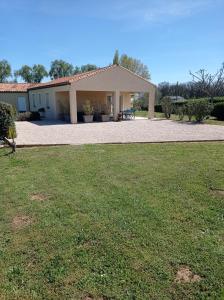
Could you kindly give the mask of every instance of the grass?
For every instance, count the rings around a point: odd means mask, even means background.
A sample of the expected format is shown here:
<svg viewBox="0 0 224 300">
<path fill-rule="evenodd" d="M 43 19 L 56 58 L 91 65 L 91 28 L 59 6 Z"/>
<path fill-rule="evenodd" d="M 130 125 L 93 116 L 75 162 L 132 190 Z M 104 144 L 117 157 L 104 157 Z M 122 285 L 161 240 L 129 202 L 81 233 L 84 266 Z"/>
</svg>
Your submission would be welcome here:
<svg viewBox="0 0 224 300">
<path fill-rule="evenodd" d="M 219 125 L 224 126 L 224 121 L 217 120 L 216 118 L 212 117 L 211 117 L 208 119 L 203 121 L 204 124 L 217 125 Z M 148 117 L 148 112 L 146 111 L 136 111 L 135 114 L 138 117 Z M 164 118 L 164 115 L 165 114 L 156 112 L 155 114 L 156 118 Z M 178 115 L 172 114 L 170 119 L 172 120 L 179 121 Z M 184 121 L 188 121 L 188 118 L 185 116 L 183 120 Z"/>
<path fill-rule="evenodd" d="M 14 156 L 7 156 L 8 149 L 0 149 L 1 178 L 0 183 L 0 299 L 7 299 L 220 299 L 224 293 L 223 287 L 224 270 L 222 262 L 224 261 L 223 223 L 224 219 L 224 201 L 222 193 L 217 190 L 224 190 L 224 143 L 185 143 L 183 144 L 149 144 L 77 146 L 23 149 L 19 149 Z M 202 281 L 193 283 L 175 283 L 176 271 L 183 266 L 188 266 L 194 274 L 201 276 Z M 14 221 L 23 220 L 20 226 Z"/>
</svg>

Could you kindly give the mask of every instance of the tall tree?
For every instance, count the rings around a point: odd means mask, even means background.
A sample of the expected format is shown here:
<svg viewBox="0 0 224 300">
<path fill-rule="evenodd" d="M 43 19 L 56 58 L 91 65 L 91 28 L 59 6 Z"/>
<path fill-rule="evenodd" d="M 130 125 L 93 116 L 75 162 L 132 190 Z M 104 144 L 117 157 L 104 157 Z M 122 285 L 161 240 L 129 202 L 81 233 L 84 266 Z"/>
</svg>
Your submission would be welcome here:
<svg viewBox="0 0 224 300">
<path fill-rule="evenodd" d="M 113 61 L 113 65 L 119 65 L 119 54 L 118 50 L 116 50 L 114 56 Z"/>
<path fill-rule="evenodd" d="M 76 66 L 74 68 L 73 75 L 75 75 L 81 73 L 81 71 L 80 67 Z"/>
<path fill-rule="evenodd" d="M 96 65 L 92 64 L 85 64 L 87 65 L 82 65 L 81 68 L 81 72 L 85 72 L 95 70 L 98 68 Z"/>
<path fill-rule="evenodd" d="M 23 65 L 20 69 L 14 72 L 16 79 L 19 75 L 25 82 L 30 83 L 40 83 L 44 77 L 48 76 L 48 74 L 44 66 L 40 64 L 36 64 L 31 67 L 27 65 Z"/>
<path fill-rule="evenodd" d="M 20 69 L 14 72 L 15 77 L 16 77 L 20 76 L 24 81 L 28 83 L 32 83 L 33 82 L 33 78 L 32 67 L 31 67 L 27 65 L 23 65 Z"/>
<path fill-rule="evenodd" d="M 48 76 L 48 73 L 43 65 L 39 64 L 35 64 L 32 68 L 33 82 L 38 83 L 40 83 L 41 82 L 43 78 Z"/>
<path fill-rule="evenodd" d="M 51 67 L 49 73 L 51 79 L 55 79 L 68 76 L 72 76 L 74 72 L 74 68 L 72 64 L 68 63 L 63 60 L 55 60 L 51 62 Z"/>
<path fill-rule="evenodd" d="M 8 61 L 3 59 L 3 60 L 0 61 L 0 82 L 6 82 L 8 77 L 12 76 L 11 75 L 11 67 Z"/>
<path fill-rule="evenodd" d="M 129 55 L 124 54 L 122 55 L 121 56 L 119 62 L 120 65 L 126 68 L 140 76 L 148 80 L 150 79 L 150 74 L 147 66 L 144 64 L 138 59 L 133 58 L 128 56 Z"/>
</svg>

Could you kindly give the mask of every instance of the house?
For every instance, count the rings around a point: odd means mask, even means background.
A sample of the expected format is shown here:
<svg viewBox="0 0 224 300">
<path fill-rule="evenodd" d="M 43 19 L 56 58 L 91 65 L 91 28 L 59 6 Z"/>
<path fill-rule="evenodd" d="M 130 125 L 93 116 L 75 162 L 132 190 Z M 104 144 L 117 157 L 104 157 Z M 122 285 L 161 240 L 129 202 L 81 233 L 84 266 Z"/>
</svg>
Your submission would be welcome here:
<svg viewBox="0 0 224 300">
<path fill-rule="evenodd" d="M 14 105 L 18 111 L 37 111 L 41 109 L 45 111 L 45 118 L 51 120 L 68 120 L 72 123 L 77 123 L 79 114 L 83 112 L 83 105 L 88 98 L 95 111 L 101 111 L 103 106 L 110 105 L 113 119 L 116 120 L 119 112 L 131 107 L 131 98 L 134 93 L 148 93 L 149 105 L 149 109 L 148 118 L 154 118 L 154 106 L 156 86 L 143 78 L 133 73 L 122 66 L 113 65 L 108 67 L 78 74 L 73 76 L 60 78 L 49 82 L 36 84 L 0 84 L 0 100 Z"/>
</svg>

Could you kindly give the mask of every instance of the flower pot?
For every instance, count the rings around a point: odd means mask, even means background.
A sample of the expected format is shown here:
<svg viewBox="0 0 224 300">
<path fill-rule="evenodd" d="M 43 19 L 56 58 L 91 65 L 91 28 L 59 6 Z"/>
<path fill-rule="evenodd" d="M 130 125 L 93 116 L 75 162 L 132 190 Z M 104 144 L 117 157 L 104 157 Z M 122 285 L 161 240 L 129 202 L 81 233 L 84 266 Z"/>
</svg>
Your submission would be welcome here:
<svg viewBox="0 0 224 300">
<path fill-rule="evenodd" d="M 84 122 L 87 123 L 92 123 L 93 121 L 93 115 L 83 115 Z"/>
<path fill-rule="evenodd" d="M 110 119 L 110 115 L 102 114 L 101 117 L 102 122 L 108 122 Z"/>
</svg>

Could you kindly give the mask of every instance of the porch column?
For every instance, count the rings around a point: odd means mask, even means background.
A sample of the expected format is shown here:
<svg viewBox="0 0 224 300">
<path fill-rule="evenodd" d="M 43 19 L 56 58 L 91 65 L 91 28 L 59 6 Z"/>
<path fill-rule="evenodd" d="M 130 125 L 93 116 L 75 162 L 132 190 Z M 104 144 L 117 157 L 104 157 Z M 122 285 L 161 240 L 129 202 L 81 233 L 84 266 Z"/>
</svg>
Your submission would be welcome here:
<svg viewBox="0 0 224 300">
<path fill-rule="evenodd" d="M 154 108 L 155 102 L 155 94 L 156 90 L 155 87 L 152 87 L 149 92 L 148 105 L 148 119 L 154 118 L 155 116 Z"/>
<path fill-rule="evenodd" d="M 77 122 L 77 103 L 76 90 L 72 89 L 71 87 L 69 93 L 70 110 L 70 120 L 72 124 L 78 123 Z"/>
<path fill-rule="evenodd" d="M 120 111 L 120 92 L 121 91 L 117 90 L 113 92 L 113 98 L 114 114 L 114 121 L 117 121 L 117 118 Z"/>
</svg>

